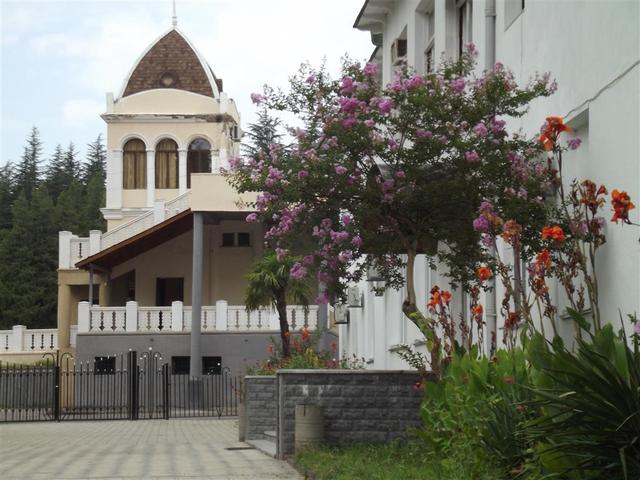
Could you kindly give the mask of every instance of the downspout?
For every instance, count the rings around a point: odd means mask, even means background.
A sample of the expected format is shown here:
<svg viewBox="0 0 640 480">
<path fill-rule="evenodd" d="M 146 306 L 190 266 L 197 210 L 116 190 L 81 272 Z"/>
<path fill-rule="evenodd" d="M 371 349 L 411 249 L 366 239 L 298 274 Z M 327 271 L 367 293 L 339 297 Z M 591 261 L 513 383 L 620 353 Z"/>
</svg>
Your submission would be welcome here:
<svg viewBox="0 0 640 480">
<path fill-rule="evenodd" d="M 488 280 L 489 291 L 488 289 L 485 300 L 487 328 L 489 335 L 489 339 L 485 336 L 484 340 L 489 356 L 493 356 L 495 352 L 495 346 L 498 342 L 497 335 L 497 311 L 496 309 L 497 297 L 495 275 Z M 485 7 L 485 70 L 493 70 L 495 65 L 496 49 L 495 41 L 496 37 L 496 0 L 486 0 Z"/>
</svg>

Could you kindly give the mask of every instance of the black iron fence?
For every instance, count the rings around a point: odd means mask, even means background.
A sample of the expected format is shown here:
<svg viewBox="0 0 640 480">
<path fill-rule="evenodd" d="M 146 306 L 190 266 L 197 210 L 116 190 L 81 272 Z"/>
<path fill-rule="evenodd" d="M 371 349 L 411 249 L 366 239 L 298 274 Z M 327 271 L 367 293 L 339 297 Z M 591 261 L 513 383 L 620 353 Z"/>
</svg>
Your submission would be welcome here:
<svg viewBox="0 0 640 480">
<path fill-rule="evenodd" d="M 170 365 L 156 355 L 143 354 L 139 357 L 135 351 L 127 354 L 76 364 L 68 357 L 54 366 L 0 366 L 0 422 L 61 420 L 168 419 L 174 417 L 221 416 L 236 416 L 240 384 L 239 378 L 232 376 L 226 371 L 216 374 L 207 374 L 195 379 L 183 374 L 171 374 Z"/>
</svg>

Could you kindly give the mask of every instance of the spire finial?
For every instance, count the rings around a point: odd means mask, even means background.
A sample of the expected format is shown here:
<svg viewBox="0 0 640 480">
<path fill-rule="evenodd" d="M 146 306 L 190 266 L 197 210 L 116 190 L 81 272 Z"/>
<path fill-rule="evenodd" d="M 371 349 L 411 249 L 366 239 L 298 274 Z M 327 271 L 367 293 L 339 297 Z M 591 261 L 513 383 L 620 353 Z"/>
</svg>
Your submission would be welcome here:
<svg viewBox="0 0 640 480">
<path fill-rule="evenodd" d="M 176 2 L 177 1 L 173 0 L 173 11 L 172 22 L 172 26 L 175 28 L 177 25 L 177 21 L 176 6 Z"/>
</svg>

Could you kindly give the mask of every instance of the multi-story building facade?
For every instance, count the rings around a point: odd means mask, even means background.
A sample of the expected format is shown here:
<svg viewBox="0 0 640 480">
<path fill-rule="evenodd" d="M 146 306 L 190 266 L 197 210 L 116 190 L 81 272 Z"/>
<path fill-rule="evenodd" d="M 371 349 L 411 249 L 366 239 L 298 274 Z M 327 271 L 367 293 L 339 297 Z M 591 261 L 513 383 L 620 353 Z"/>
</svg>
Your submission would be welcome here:
<svg viewBox="0 0 640 480">
<path fill-rule="evenodd" d="M 547 116 L 563 116 L 583 145 L 566 157 L 564 170 L 567 178 L 590 178 L 609 187 L 627 191 L 634 200 L 640 197 L 640 4 L 632 0 L 611 2 L 518 0 L 366 0 L 353 27 L 370 32 L 374 49 L 370 60 L 381 65 L 381 79 L 384 85 L 392 79 L 396 68 L 403 64 L 420 73 L 434 72 L 443 58 L 457 58 L 466 43 L 473 42 L 478 50 L 478 74 L 500 62 L 513 71 L 517 83 L 525 83 L 537 73 L 549 71 L 559 84 L 557 94 L 533 102 L 526 116 L 507 124 L 511 130 L 521 129 L 531 136 L 536 135 Z M 341 344 L 348 353 L 366 358 L 372 368 L 401 368 L 407 366 L 394 351 L 397 344 L 413 344 L 425 352 L 420 332 L 400 313 L 405 292 L 387 289 L 378 297 L 369 284 L 363 282 L 359 287 L 364 294 L 363 308 L 350 308 L 350 322 L 340 328 Z M 640 231 L 611 224 L 606 227 L 607 243 L 601 250 L 597 267 L 600 284 L 600 307 L 605 319 L 620 326 L 619 312 L 640 314 Z M 447 280 L 441 269 L 430 269 L 425 256 L 418 256 L 415 272 L 419 303 L 425 311 L 430 289 L 436 285 L 447 289 Z M 496 297 L 499 303 L 503 293 L 499 286 L 483 300 L 487 328 L 495 332 L 501 344 L 503 319 L 496 313 Z M 464 295 L 454 291 L 453 314 L 467 315 Z M 568 318 L 560 327 L 563 336 L 570 338 L 574 329 Z M 561 289 L 557 287 L 552 296 L 562 305 Z"/>
</svg>

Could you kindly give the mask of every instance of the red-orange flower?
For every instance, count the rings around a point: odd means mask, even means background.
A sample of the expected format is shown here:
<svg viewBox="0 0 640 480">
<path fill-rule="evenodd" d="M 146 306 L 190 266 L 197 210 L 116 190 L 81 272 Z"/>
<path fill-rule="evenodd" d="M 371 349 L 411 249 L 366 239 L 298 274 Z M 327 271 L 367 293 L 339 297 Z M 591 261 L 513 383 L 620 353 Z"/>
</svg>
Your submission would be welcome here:
<svg viewBox="0 0 640 480">
<path fill-rule="evenodd" d="M 546 151 L 553 150 L 556 141 L 559 134 L 563 132 L 570 132 L 571 128 L 565 125 L 562 117 L 551 116 L 546 118 L 546 122 L 542 129 L 539 139 Z"/>
<path fill-rule="evenodd" d="M 522 227 L 517 221 L 512 219 L 504 223 L 503 228 L 502 238 L 510 244 L 514 242 L 520 235 L 522 231 Z"/>
<path fill-rule="evenodd" d="M 485 281 L 492 277 L 492 272 L 489 268 L 485 266 L 482 266 L 477 269 L 477 273 L 476 271 L 478 277 L 481 281 Z"/>
<path fill-rule="evenodd" d="M 311 336 L 309 331 L 308 328 L 305 327 L 301 329 L 301 332 L 302 340 L 305 342 L 309 341 Z"/>
<path fill-rule="evenodd" d="M 564 232 L 560 226 L 556 225 L 551 227 L 543 227 L 542 232 L 542 239 L 545 240 L 551 239 L 557 242 L 561 242 L 565 240 L 565 236 Z"/>
<path fill-rule="evenodd" d="M 449 304 L 452 296 L 450 292 L 444 290 L 440 290 L 440 287 L 434 286 L 431 291 L 431 295 L 430 300 L 427 305 L 428 309 L 431 311 L 435 311 L 436 307 L 437 306 L 443 303 L 447 306 Z"/>
<path fill-rule="evenodd" d="M 614 210 L 614 214 L 611 220 L 616 223 L 621 220 L 625 223 L 629 224 L 631 223 L 628 217 L 629 211 L 635 208 L 635 206 L 631 201 L 629 196 L 625 190 L 621 192 L 616 189 L 614 189 L 611 194 L 611 200 L 612 206 Z"/>
<path fill-rule="evenodd" d="M 269 345 L 267 349 L 269 351 L 267 352 L 272 354 L 274 351 L 273 345 Z"/>
<path fill-rule="evenodd" d="M 442 291 L 441 297 L 443 302 L 447 305 L 449 304 L 452 297 L 451 293 L 447 291 Z"/>
<path fill-rule="evenodd" d="M 477 304 L 472 308 L 472 312 L 474 316 L 478 317 L 482 317 L 483 313 L 483 307 L 481 304 Z"/>
<path fill-rule="evenodd" d="M 550 252 L 546 249 L 544 249 L 536 255 L 535 263 L 541 267 L 545 268 L 546 269 L 550 268 L 551 264 L 551 259 Z"/>
</svg>

